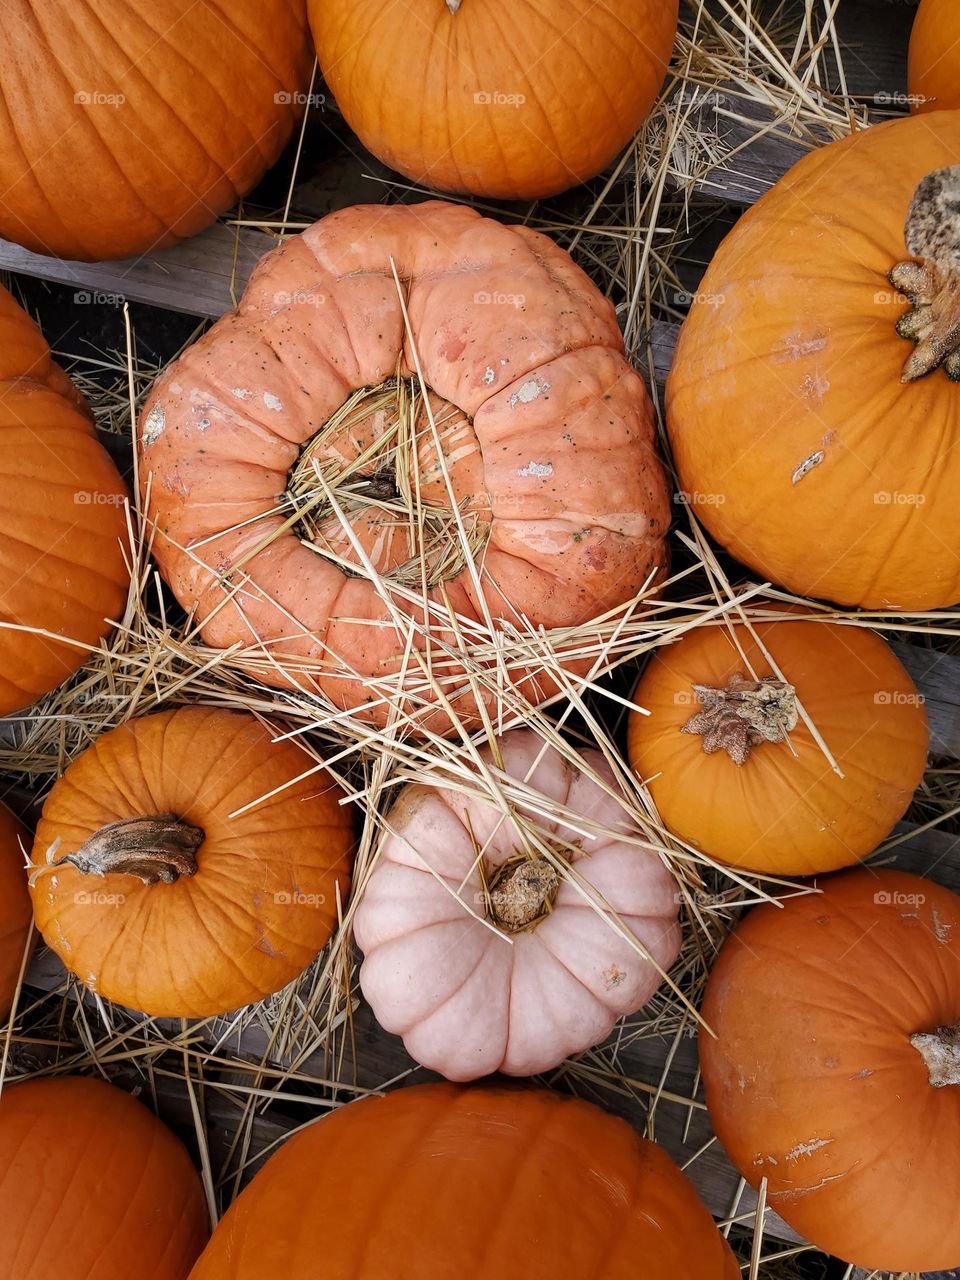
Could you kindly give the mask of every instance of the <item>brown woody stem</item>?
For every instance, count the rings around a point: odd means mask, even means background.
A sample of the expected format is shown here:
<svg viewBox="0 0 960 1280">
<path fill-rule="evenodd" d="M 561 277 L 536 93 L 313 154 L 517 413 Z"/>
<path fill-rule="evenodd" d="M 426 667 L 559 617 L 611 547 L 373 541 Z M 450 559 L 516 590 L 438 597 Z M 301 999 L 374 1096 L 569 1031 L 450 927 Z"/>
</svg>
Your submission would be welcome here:
<svg viewBox="0 0 960 1280">
<path fill-rule="evenodd" d="M 925 376 L 942 367 L 951 381 L 960 381 L 960 165 L 929 174 L 919 185 L 910 206 L 905 233 L 907 249 L 918 261 L 906 261 L 895 266 L 889 274 L 890 283 L 910 300 L 912 307 L 897 323 L 897 333 L 917 346 L 904 367 L 901 382 L 908 383 Z"/>
<path fill-rule="evenodd" d="M 549 915 L 560 885 L 560 875 L 547 859 L 519 855 L 500 865 L 489 887 L 490 915 L 496 924 L 508 932 L 519 932 L 533 928 Z"/>
<path fill-rule="evenodd" d="M 932 1033 L 919 1033 L 911 1036 L 911 1044 L 922 1056 L 927 1066 L 931 1085 L 936 1088 L 952 1085 L 960 1085 L 960 1022 L 951 1027 L 943 1027 Z"/>
<path fill-rule="evenodd" d="M 738 673 L 731 676 L 723 689 L 697 684 L 692 687 L 702 708 L 681 727 L 681 732 L 700 735 L 703 739 L 703 750 L 707 755 L 724 750 L 738 766 L 742 766 L 748 758 L 752 749 L 764 742 L 782 742 L 797 725 L 798 719 L 795 687 L 770 676 L 755 680 Z"/>
<path fill-rule="evenodd" d="M 144 884 L 173 883 L 182 876 L 190 877 L 197 873 L 196 853 L 205 838 L 203 831 L 169 813 L 123 820 L 104 826 L 75 851 L 49 865 L 53 867 L 70 864 L 82 873 L 103 877 L 113 874 L 136 875 Z"/>
</svg>

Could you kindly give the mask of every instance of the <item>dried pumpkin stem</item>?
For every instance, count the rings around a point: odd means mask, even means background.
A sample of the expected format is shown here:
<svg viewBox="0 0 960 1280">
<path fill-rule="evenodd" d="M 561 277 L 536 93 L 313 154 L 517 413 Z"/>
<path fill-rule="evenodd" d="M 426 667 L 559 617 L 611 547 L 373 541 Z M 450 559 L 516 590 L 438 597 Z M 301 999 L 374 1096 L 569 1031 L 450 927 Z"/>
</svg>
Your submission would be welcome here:
<svg viewBox="0 0 960 1280">
<path fill-rule="evenodd" d="M 560 877 L 554 866 L 545 858 L 535 858 L 519 855 L 501 865 L 490 883 L 488 892 L 490 916 L 498 926 L 511 933 L 532 929 L 549 915 L 560 886 Z"/>
<path fill-rule="evenodd" d="M 136 875 L 144 884 L 173 883 L 182 876 L 195 876 L 197 869 L 196 853 L 205 838 L 204 831 L 170 814 L 162 814 L 122 820 L 103 827 L 75 851 L 50 864 L 50 868 L 70 864 L 82 873 L 103 877 L 113 874 Z"/>
<path fill-rule="evenodd" d="M 723 689 L 696 683 L 693 688 L 701 709 L 682 726 L 681 732 L 703 736 L 703 752 L 710 755 L 723 749 L 739 767 L 746 763 L 752 749 L 764 742 L 782 742 L 797 725 L 796 691 L 793 686 L 772 677 L 753 680 L 738 673 L 732 675 Z"/>
<path fill-rule="evenodd" d="M 943 1027 L 932 1033 L 919 1033 L 911 1036 L 911 1044 L 922 1056 L 927 1066 L 931 1085 L 936 1088 L 952 1085 L 960 1085 L 960 1022 L 951 1027 Z"/>
<path fill-rule="evenodd" d="M 891 270 L 889 278 L 894 287 L 911 301 L 912 309 L 900 318 L 896 333 L 917 345 L 904 368 L 901 381 L 908 384 L 942 367 L 951 381 L 960 381 L 960 165 L 931 173 L 919 184 L 910 207 L 905 235 L 908 250 L 919 260 L 900 263 Z"/>
</svg>

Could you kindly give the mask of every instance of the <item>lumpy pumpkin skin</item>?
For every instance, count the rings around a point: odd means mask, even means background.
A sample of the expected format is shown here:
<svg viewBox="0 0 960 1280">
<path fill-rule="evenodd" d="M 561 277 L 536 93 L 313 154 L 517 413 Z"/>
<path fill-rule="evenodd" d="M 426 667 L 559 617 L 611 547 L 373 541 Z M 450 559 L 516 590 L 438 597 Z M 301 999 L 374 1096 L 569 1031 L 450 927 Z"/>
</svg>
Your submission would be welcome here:
<svg viewBox="0 0 960 1280">
<path fill-rule="evenodd" d="M 321 773 L 310 772 L 311 758 L 289 741 L 273 742 L 274 734 L 251 715 L 206 707 L 185 707 L 132 721 L 103 735 L 69 766 L 46 800 L 32 851 L 31 890 L 37 926 L 49 946 L 92 992 L 153 1016 L 202 1017 L 231 1011 L 281 989 L 311 963 L 329 939 L 348 888 L 353 836 L 351 814 L 339 802 L 343 792 Z M 169 814 L 203 837 L 194 851 L 196 870 L 167 882 L 144 883 L 137 875 L 108 864 L 105 875 L 70 863 L 50 867 L 47 860 L 74 856 L 106 826 Z"/>
<path fill-rule="evenodd" d="M 33 917 L 24 862 L 24 850 L 29 846 L 29 837 L 24 827 L 4 806 L 0 805 L 0 1026 L 5 1022 L 10 1011 L 17 988 Z"/>
<path fill-rule="evenodd" d="M 416 1276 L 422 1280 L 482 1280 L 494 1273 L 505 1280 L 555 1280 L 560 1275 L 585 1280 L 635 1280 L 639 1267 L 645 1280 L 737 1280 L 740 1271 L 733 1254 L 687 1180 L 658 1146 L 637 1136 L 627 1124 L 589 1104 L 542 1090 L 428 1085 L 354 1102 L 290 1139 L 227 1211 L 190 1280 L 261 1280 L 268 1276 L 314 1280 L 321 1264 L 324 1280 L 365 1280 L 370 1277 Z"/>
<path fill-rule="evenodd" d="M 960 11 L 952 0 L 922 0 L 915 19 L 910 42 L 908 83 L 911 97 L 911 109 L 916 112 L 960 109 Z"/>
<path fill-rule="evenodd" d="M 960 479 L 960 388 L 939 370 L 906 385 L 900 381 L 914 345 L 896 333 L 896 325 L 911 307 L 886 278 L 906 258 L 905 225 L 914 192 L 925 175 L 960 162 L 960 114 L 941 112 L 873 127 L 810 154 L 743 217 L 716 254 L 679 340 L 666 398 L 669 434 L 682 488 L 711 533 L 744 564 L 798 594 L 883 610 L 917 610 L 952 605 L 960 598 L 960 507 L 954 499 Z"/>
<path fill-rule="evenodd" d="M 628 731 L 628 754 L 636 775 L 647 783 L 654 803 L 668 830 L 712 858 L 746 870 L 776 875 L 812 875 L 848 866 L 873 852 L 908 809 L 926 766 L 930 735 L 923 701 L 907 671 L 884 641 L 868 629 L 801 620 L 754 623 L 755 638 L 745 625 L 698 627 L 656 653 L 636 686 L 634 702 L 650 714 L 631 713 Z M 798 717 L 785 740 L 755 742 L 742 763 L 702 733 L 683 731 L 693 718 L 705 713 L 694 686 L 724 691 L 736 675 L 776 678 L 766 649 L 844 774 L 840 778 L 804 720 Z"/>
<path fill-rule="evenodd" d="M 413 180 L 439 190 L 520 200 L 552 195 L 588 180 L 607 166 L 636 133 L 660 93 L 677 30 L 677 0 L 609 0 L 594 6 L 571 0 L 406 0 L 309 0 L 310 21 L 323 74 L 350 125 L 372 153 Z M 404 63 L 404 75 L 397 75 L 397 57 Z"/>
<path fill-rule="evenodd" d="M 578 625 L 628 600 L 663 574 L 669 509 L 665 480 L 654 451 L 652 407 L 644 385 L 625 360 L 614 310 L 567 254 L 539 233 L 492 222 L 463 207 L 431 202 L 410 207 L 357 207 L 331 215 L 262 260 L 239 306 L 158 378 L 140 421 L 141 478 L 157 530 L 154 551 L 162 572 L 183 605 L 196 609 L 209 645 L 248 649 L 261 679 L 325 693 L 336 705 L 383 724 L 404 668 L 405 714 L 447 732 L 450 728 L 390 612 L 374 585 L 305 546 L 294 526 L 280 532 L 288 511 L 277 507 L 302 450 L 355 392 L 417 369 L 390 261 L 396 266 L 424 379 L 438 408 L 448 406 L 458 434 L 446 458 L 456 502 L 484 511 L 486 538 L 475 559 L 481 592 L 469 565 L 426 592 L 434 613 L 433 642 L 450 642 L 449 608 L 470 621 L 523 619 L 546 628 Z M 477 703 L 455 659 L 436 660 L 432 665 L 457 713 L 469 722 Z M 409 617 L 423 617 L 422 593 L 394 596 L 392 606 Z M 535 700 L 553 687 L 514 670 L 515 681 Z M 421 444 L 425 483 L 435 459 L 430 436 Z"/>
<path fill-rule="evenodd" d="M 87 661 L 123 610 L 130 578 L 123 552 L 129 543 L 124 506 L 126 488 L 109 456 L 97 440 L 86 403 L 63 370 L 54 363 L 39 329 L 5 289 L 0 288 L 0 623 L 0 716 L 19 711 L 62 683 Z"/>
<path fill-rule="evenodd" d="M 145 252 L 198 233 L 251 189 L 280 154 L 301 114 L 312 63 L 304 0 L 152 0 L 149 5 L 126 0 L 10 0 L 4 6 L 3 45 L 0 54 L 0 99 L 6 123 L 0 134 L 0 234 L 36 252 L 71 259 L 120 258 Z"/>
<path fill-rule="evenodd" d="M 3 1206 L 3 1229 L 0 1233 L 0 1270 L 6 1280 L 76 1280 L 186 1280 L 208 1237 L 208 1218 L 201 1181 L 184 1146 L 146 1107 L 119 1089 L 96 1079 L 66 1077 L 6 1085 L 0 1102 L 0 1202 Z"/>
<path fill-rule="evenodd" d="M 555 839 L 582 844 L 580 857 L 558 846 L 559 856 L 574 859 L 571 873 L 578 881 L 561 880 L 542 919 L 520 931 L 504 925 L 485 902 L 484 888 L 517 853 L 518 831 L 495 804 L 441 788 L 410 785 L 388 813 L 376 863 L 354 916 L 355 937 L 365 957 L 360 973 L 361 989 L 382 1026 L 400 1036 L 417 1061 L 453 1080 L 467 1080 L 497 1071 L 512 1075 L 537 1075 L 606 1038 L 620 1016 L 637 1012 L 652 996 L 680 951 L 677 886 L 673 875 L 654 853 L 610 834 L 584 840 L 561 821 L 537 820 Z M 506 776 L 526 782 L 535 793 L 580 818 L 637 837 L 617 799 L 613 772 L 599 751 L 584 751 L 583 761 L 610 791 L 552 750 L 544 751 L 542 738 L 533 731 L 519 730 L 498 738 L 497 749 Z M 499 771 L 490 746 L 480 752 L 486 768 Z M 634 936 L 639 946 L 621 936 L 621 929 Z"/>
<path fill-rule="evenodd" d="M 960 1234 L 955 1177 L 960 1128 L 960 1082 L 934 1087 L 927 1062 L 911 1037 L 934 1037 L 940 1028 L 953 1028 L 960 1042 L 960 897 L 927 879 L 884 869 L 851 871 L 820 881 L 821 892 L 754 909 L 725 945 L 709 980 L 701 1016 L 715 1035 L 700 1033 L 700 1052 L 706 1099 L 716 1134 L 741 1173 L 753 1187 L 768 1178 L 767 1204 L 817 1247 L 870 1271 L 925 1272 L 946 1270 L 960 1262 Z"/>
</svg>

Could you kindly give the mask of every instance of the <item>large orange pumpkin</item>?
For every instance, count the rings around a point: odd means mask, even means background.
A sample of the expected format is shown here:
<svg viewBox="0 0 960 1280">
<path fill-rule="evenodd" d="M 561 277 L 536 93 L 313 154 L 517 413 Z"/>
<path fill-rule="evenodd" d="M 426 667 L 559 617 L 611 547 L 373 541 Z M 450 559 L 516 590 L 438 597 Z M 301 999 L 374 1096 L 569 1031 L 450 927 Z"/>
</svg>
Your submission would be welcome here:
<svg viewBox="0 0 960 1280">
<path fill-rule="evenodd" d="M 46 800 L 33 847 L 31 885 L 36 922 L 47 943 L 92 992 L 151 1015 L 197 1017 L 227 1012 L 260 999 L 296 978 L 328 941 L 349 882 L 352 822 L 339 788 L 311 770 L 311 759 L 290 741 L 274 741 L 270 731 L 249 714 L 189 706 L 132 721 L 105 734 L 70 766 Z"/>
<path fill-rule="evenodd" d="M 208 1236 L 208 1218 L 201 1181 L 184 1146 L 148 1109 L 121 1090 L 98 1080 L 67 1076 L 6 1086 L 0 1099 L 0 1204 L 3 1208 L 3 1226 L 0 1232 L 0 1272 L 6 1280 L 163 1280 L 186 1280 Z"/>
<path fill-rule="evenodd" d="M 960 108 L 960 10 L 954 0 L 922 0 L 914 23 L 909 50 L 909 88 L 912 109 L 920 112 Z"/>
<path fill-rule="evenodd" d="M 746 625 L 699 626 L 656 654 L 640 679 L 633 700 L 651 714 L 630 713 L 628 748 L 633 771 L 645 781 L 661 818 L 669 831 L 717 860 L 753 871 L 784 875 L 808 875 L 850 865 L 875 850 L 907 809 L 925 770 L 929 736 L 923 700 L 903 666 L 882 639 L 864 628 L 798 620 L 758 623 L 752 632 Z M 799 711 L 802 707 L 842 772 L 836 772 Z"/>
<path fill-rule="evenodd" d="M 477 702 L 455 651 L 485 626 L 573 627 L 631 599 L 663 572 L 669 512 L 664 477 L 654 451 L 651 403 L 643 383 L 625 360 L 614 309 L 564 251 L 537 232 L 484 219 L 468 208 L 431 202 L 410 207 L 356 207 L 330 216 L 263 259 L 239 307 L 163 373 L 153 390 L 139 424 L 142 484 L 150 483 L 156 560 L 181 603 L 197 610 L 209 645 L 243 649 L 260 679 L 325 693 L 338 705 L 383 724 L 399 702 L 404 715 L 450 729 L 419 664 L 430 622 L 431 672 L 456 712 L 468 720 Z M 495 701 L 503 676 L 493 669 L 480 696 Z M 418 358 L 429 394 L 429 413 L 414 374 Z M 385 600 L 363 564 L 364 557 L 384 581 Z M 405 619 L 422 627 L 408 646 Z M 533 680 L 526 692 L 535 699 L 544 689 Z"/>
<path fill-rule="evenodd" d="M 960 113 L 942 112 L 880 125 L 810 154 L 742 219 L 715 256 L 680 338 L 668 389 L 668 427 L 683 491 L 711 533 L 748 567 L 800 594 L 877 609 L 928 609 L 960 601 L 960 401 L 957 314 L 960 231 L 943 178 L 924 179 L 960 162 Z"/>
<path fill-rule="evenodd" d="M 700 1052 L 707 1102 L 716 1133 L 742 1175 L 756 1188 L 766 1176 L 768 1205 L 817 1246 L 863 1268 L 897 1272 L 936 1271 L 960 1265 L 960 1216 L 957 1212 L 957 1151 L 960 1146 L 960 897 L 927 880 L 890 870 L 857 870 L 821 881 L 821 892 L 754 909 L 725 946 L 709 980 L 701 1015 L 714 1034 L 700 1033 Z"/>
<path fill-rule="evenodd" d="M 4 126 L 0 133 L 0 234 L 37 252 L 72 259 L 91 260 L 139 254 L 200 231 L 253 187 L 284 147 L 302 111 L 312 63 L 304 0 L 152 0 L 148 6 L 129 0 L 87 0 L 78 6 L 59 0 L 10 0 L 4 5 L 0 81 Z"/>
<path fill-rule="evenodd" d="M 20 710 L 54 688 L 83 665 L 123 609 L 129 578 L 123 550 L 129 543 L 124 509 L 125 487 L 107 453 L 98 442 L 84 400 L 54 361 L 38 327 L 0 286 L 0 716 Z"/>
<path fill-rule="evenodd" d="M 11 1009 L 18 985 L 28 939 L 32 926 L 32 912 L 24 863 L 24 851 L 28 846 L 29 837 L 24 827 L 5 806 L 0 805 L 0 1026 L 4 1023 Z"/>
<path fill-rule="evenodd" d="M 688 1182 L 662 1150 L 590 1104 L 540 1090 L 429 1085 L 355 1102 L 290 1139 L 226 1213 L 190 1280 L 312 1280 L 322 1272 L 325 1280 L 416 1276 L 418 1280 L 483 1280 L 493 1274 L 505 1280 L 629 1280 L 641 1273 L 645 1280 L 737 1280 L 739 1269 L 731 1251 Z"/>
<path fill-rule="evenodd" d="M 442 190 L 522 200 L 554 194 L 595 176 L 629 142 L 653 106 L 663 81 L 677 29 L 678 0 L 609 0 L 594 6 L 579 0 L 534 0 L 519 7 L 510 0 L 415 0 L 402 4 L 364 0 L 309 0 L 310 19 L 322 70 L 348 122 L 371 152 L 415 181 Z"/>
</svg>

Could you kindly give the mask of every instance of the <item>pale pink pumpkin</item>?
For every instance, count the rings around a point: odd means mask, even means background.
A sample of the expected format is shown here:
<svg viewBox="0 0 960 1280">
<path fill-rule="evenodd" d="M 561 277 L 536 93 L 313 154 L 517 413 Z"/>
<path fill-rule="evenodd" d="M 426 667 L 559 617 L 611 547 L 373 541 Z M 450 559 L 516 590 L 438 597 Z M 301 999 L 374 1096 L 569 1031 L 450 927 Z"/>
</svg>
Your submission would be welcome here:
<svg viewBox="0 0 960 1280">
<path fill-rule="evenodd" d="M 537 1074 L 604 1040 L 620 1017 L 637 1011 L 652 997 L 680 948 L 676 881 L 657 854 L 634 843 L 639 834 L 619 801 L 611 768 L 599 751 L 581 752 L 593 776 L 577 769 L 530 730 L 516 730 L 498 740 L 505 775 L 525 782 L 557 812 L 556 820 L 537 816 L 536 827 L 559 857 L 572 864 L 570 874 L 557 877 L 549 859 L 535 856 L 519 861 L 520 829 L 492 802 L 445 787 L 407 786 L 389 813 L 375 864 L 354 917 L 355 937 L 365 957 L 359 978 L 363 992 L 383 1028 L 402 1037 L 409 1053 L 423 1065 L 459 1082 L 499 1071 L 512 1075 Z M 496 768 L 490 747 L 480 752 L 489 768 Z M 585 839 L 569 822 L 592 829 Z"/>
</svg>

